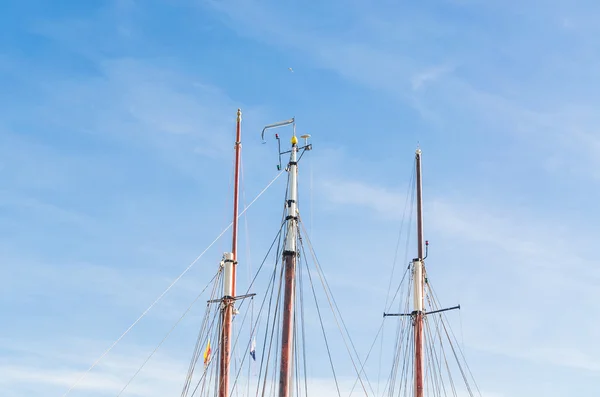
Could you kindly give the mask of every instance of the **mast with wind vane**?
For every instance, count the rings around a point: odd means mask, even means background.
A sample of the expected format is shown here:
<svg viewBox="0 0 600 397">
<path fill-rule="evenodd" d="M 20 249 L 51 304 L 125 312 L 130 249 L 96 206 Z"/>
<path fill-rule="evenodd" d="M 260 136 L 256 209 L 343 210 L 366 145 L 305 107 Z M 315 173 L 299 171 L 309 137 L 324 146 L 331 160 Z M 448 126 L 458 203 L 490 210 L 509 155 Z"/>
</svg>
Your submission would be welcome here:
<svg viewBox="0 0 600 397">
<path fill-rule="evenodd" d="M 293 135 L 291 139 L 291 147 L 289 151 L 281 152 L 280 136 L 276 134 L 279 151 L 279 162 L 278 169 L 281 169 L 281 156 L 290 152 L 290 158 L 287 168 L 289 175 L 289 193 L 286 203 L 286 223 L 285 228 L 286 232 L 283 255 L 284 273 L 284 292 L 280 366 L 279 375 L 279 397 L 289 397 L 292 372 L 294 337 L 293 319 L 294 319 L 296 284 L 296 269 L 297 247 L 298 209 L 297 205 L 298 197 L 298 151 L 302 150 L 302 155 L 304 151 L 312 149 L 312 145 L 307 143 L 310 134 L 301 136 L 306 141 L 304 146 L 298 148 L 298 139 L 296 135 L 295 118 L 266 126 L 261 135 L 264 141 L 265 130 L 293 124 Z"/>
<path fill-rule="evenodd" d="M 272 243 L 256 273 L 250 282 L 246 294 L 236 295 L 237 234 L 240 158 L 240 129 L 241 113 L 238 111 L 234 182 L 234 211 L 232 252 L 225 253 L 218 271 L 212 281 L 213 289 L 199 333 L 181 397 L 229 397 L 234 393 L 240 393 L 240 383 L 246 381 L 245 394 L 250 397 L 250 385 L 255 384 L 256 397 L 309 397 L 307 356 L 305 343 L 312 330 L 304 328 L 306 292 L 312 294 L 335 386 L 339 394 L 339 386 L 333 366 L 331 351 L 332 345 L 327 339 L 318 296 L 315 287 L 320 282 L 339 330 L 353 366 L 358 374 L 358 355 L 347 331 L 337 305 L 330 305 L 334 299 L 324 273 L 319 263 L 298 211 L 298 164 L 305 152 L 312 150 L 308 134 L 297 137 L 294 118 L 265 126 L 261 135 L 264 141 L 266 131 L 281 127 L 292 126 L 291 147 L 282 150 L 279 134 L 274 134 L 278 144 L 278 176 L 285 172 L 288 176 L 285 203 L 280 225 Z M 260 303 L 255 314 L 252 308 L 234 317 L 247 301 L 242 301 L 237 307 L 237 301 L 256 295 L 247 293 L 258 284 L 262 290 Z M 204 368 L 199 374 L 195 387 L 191 384 L 196 366 L 202 355 L 202 346 L 206 346 Z M 211 337 L 219 342 L 215 352 L 219 359 L 218 366 L 211 365 L 209 357 L 212 350 L 210 344 Z M 274 265 L 268 273 L 268 279 L 258 279 L 259 273 L 269 268 L 264 266 L 272 253 L 275 252 Z M 259 329 L 264 332 L 264 336 L 257 346 L 255 339 Z M 282 166 L 282 157 L 288 155 L 289 159 L 284 170 Z M 310 269 L 306 258 L 311 258 L 315 268 Z M 248 366 L 247 375 L 241 375 L 244 365 Z M 247 350 L 240 357 L 244 342 Z M 304 140 L 303 144 L 299 143 L 299 138 Z M 360 378 L 364 390 L 365 386 Z"/>
<path fill-rule="evenodd" d="M 278 144 L 279 172 L 252 201 L 239 212 L 241 164 L 241 110 L 238 108 L 235 141 L 235 153 L 233 191 L 233 220 L 216 238 L 164 291 L 70 388 L 63 397 L 67 396 L 76 385 L 173 287 L 225 233 L 232 226 L 231 251 L 224 253 L 218 267 L 207 273 L 213 275 L 164 337 L 123 387 L 118 396 L 123 393 L 199 299 L 207 293 L 206 309 L 200 324 L 195 345 L 180 397 L 228 397 L 235 395 L 270 397 L 308 397 L 311 384 L 310 377 L 323 370 L 331 370 L 331 385 L 317 384 L 315 395 L 342 394 L 332 352 L 337 347 L 345 347 L 349 355 L 349 361 L 366 396 L 368 387 L 373 390 L 365 374 L 361 374 L 360 359 L 298 211 L 298 164 L 305 152 L 313 149 L 309 142 L 310 135 L 302 135 L 305 144 L 299 144 L 294 118 L 266 126 L 262 132 L 263 141 L 266 130 L 292 125 L 291 149 L 282 151 L 279 134 L 274 134 Z M 246 292 L 239 295 L 236 274 L 238 259 L 238 219 L 285 171 L 288 175 L 285 202 L 282 217 L 272 242 L 256 272 L 249 278 Z M 321 353 L 314 365 L 308 366 L 307 341 L 316 342 L 321 337 L 325 344 L 311 348 Z M 328 324 L 335 324 L 341 336 L 334 340 L 328 335 L 323 317 L 326 307 L 334 317 Z M 305 297 L 309 297 L 316 310 L 308 315 L 318 320 L 320 327 L 304 327 L 307 306 Z M 254 293 L 249 293 L 257 287 L 262 291 L 255 312 Z M 282 156 L 289 154 L 289 161 L 282 171 Z M 264 333 L 264 338 L 256 344 L 255 336 L 260 331 Z M 321 297 L 316 291 L 322 286 Z M 248 383 L 241 392 L 243 382 Z M 266 263 L 273 258 L 272 266 Z M 255 395 L 250 389 L 255 386 Z"/>
</svg>

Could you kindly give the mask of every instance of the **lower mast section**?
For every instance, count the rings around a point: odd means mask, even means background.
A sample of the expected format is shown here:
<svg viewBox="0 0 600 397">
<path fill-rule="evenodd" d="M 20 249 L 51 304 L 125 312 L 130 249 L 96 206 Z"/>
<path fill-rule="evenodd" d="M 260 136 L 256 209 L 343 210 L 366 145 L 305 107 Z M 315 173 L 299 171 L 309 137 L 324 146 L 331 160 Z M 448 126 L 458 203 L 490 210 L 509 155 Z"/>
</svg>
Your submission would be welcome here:
<svg viewBox="0 0 600 397">
<path fill-rule="evenodd" d="M 284 292 L 282 333 L 279 390 L 279 397 L 290 397 L 293 356 L 294 336 L 294 326 L 293 322 L 294 316 L 296 261 L 296 256 L 297 206 L 297 139 L 295 135 L 291 139 L 292 146 L 289 165 L 288 164 L 289 178 L 289 196 L 287 200 L 286 237 L 283 259 L 285 268 L 284 273 L 285 292 Z"/>
<path fill-rule="evenodd" d="M 235 275 L 235 266 L 233 253 L 225 253 L 223 258 L 224 274 L 224 295 L 221 302 L 222 318 L 222 330 L 220 344 L 219 387 L 218 397 L 228 397 L 229 385 L 229 375 L 230 365 L 232 324 L 234 304 L 234 298 L 233 283 Z"/>
<path fill-rule="evenodd" d="M 414 303 L 415 307 L 414 316 L 414 332 L 415 354 L 415 366 L 414 370 L 415 376 L 415 397 L 423 397 L 423 386 L 424 382 L 423 365 L 423 348 L 424 344 L 423 323 L 423 319 L 424 315 L 423 310 L 423 262 L 419 259 L 413 259 L 414 283 Z"/>
</svg>

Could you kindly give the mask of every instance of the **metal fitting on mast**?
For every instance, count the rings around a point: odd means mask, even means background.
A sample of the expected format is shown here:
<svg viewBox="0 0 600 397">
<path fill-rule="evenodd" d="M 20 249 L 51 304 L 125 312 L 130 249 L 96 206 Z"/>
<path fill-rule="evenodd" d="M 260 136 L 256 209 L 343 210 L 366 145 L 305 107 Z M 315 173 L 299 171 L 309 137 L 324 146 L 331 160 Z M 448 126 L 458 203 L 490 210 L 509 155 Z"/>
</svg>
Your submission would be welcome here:
<svg viewBox="0 0 600 397">
<path fill-rule="evenodd" d="M 293 125 L 293 134 L 290 143 L 292 144 L 292 148 L 296 147 L 298 151 L 302 150 L 300 157 L 302 157 L 303 153 L 308 150 L 312 150 L 312 144 L 308 143 L 308 139 L 312 136 L 308 134 L 303 134 L 300 138 L 304 139 L 304 146 L 298 147 L 298 138 L 296 135 L 296 131 L 295 118 L 291 118 L 291 119 L 271 124 L 264 127 L 261 134 L 261 139 L 263 144 L 266 144 L 265 135 L 266 130 L 277 128 L 289 125 Z M 278 161 L 277 170 L 282 170 L 282 154 L 292 153 L 292 150 L 282 151 L 281 148 L 281 143 L 279 134 L 275 133 L 275 138 L 278 144 Z M 297 161 L 290 159 L 290 164 Z"/>
<path fill-rule="evenodd" d="M 264 143 L 264 135 L 266 130 L 289 125 L 293 125 L 293 133 L 290 141 L 292 149 L 282 152 L 279 134 L 274 134 L 278 144 L 278 170 L 282 170 L 282 155 L 289 153 L 290 157 L 286 169 L 289 175 L 288 184 L 289 191 L 286 200 L 286 233 L 283 253 L 284 271 L 284 287 L 283 310 L 281 341 L 281 353 L 279 373 L 279 397 L 290 397 L 292 390 L 292 368 L 294 360 L 294 353 L 293 349 L 295 337 L 293 323 L 295 307 L 296 272 L 297 249 L 298 199 L 298 162 L 306 150 L 311 150 L 313 146 L 307 142 L 310 135 L 306 134 L 300 137 L 305 141 L 305 145 L 299 148 L 296 133 L 295 118 L 265 126 L 262 132 L 261 137 Z M 297 151 L 302 151 L 299 157 Z"/>
</svg>

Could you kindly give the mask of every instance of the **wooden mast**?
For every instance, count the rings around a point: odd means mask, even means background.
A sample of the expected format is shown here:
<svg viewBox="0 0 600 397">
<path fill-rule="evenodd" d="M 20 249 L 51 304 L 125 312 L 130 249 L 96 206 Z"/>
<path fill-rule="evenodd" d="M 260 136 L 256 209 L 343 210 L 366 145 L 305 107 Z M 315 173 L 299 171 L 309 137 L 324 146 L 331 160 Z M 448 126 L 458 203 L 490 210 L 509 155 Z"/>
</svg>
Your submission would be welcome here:
<svg viewBox="0 0 600 397">
<path fill-rule="evenodd" d="M 414 364 L 413 373 L 414 379 L 413 388 L 415 397 L 424 397 L 424 337 L 424 317 L 428 315 L 458 309 L 460 309 L 460 305 L 426 312 L 424 309 L 426 274 L 424 262 L 427 257 L 428 242 L 424 240 L 423 221 L 422 166 L 421 150 L 417 148 L 415 156 L 416 178 L 417 223 L 418 251 L 418 257 L 412 260 L 412 272 L 414 307 L 411 313 L 388 313 L 384 312 L 384 317 L 391 316 L 410 316 L 412 320 L 412 325 L 414 329 Z"/>
<path fill-rule="evenodd" d="M 296 245 L 297 217 L 297 154 L 298 148 L 297 144 L 298 140 L 295 134 L 295 125 L 294 127 L 294 134 L 291 140 L 292 148 L 288 167 L 289 177 L 289 196 L 286 203 L 287 210 L 286 223 L 286 237 L 285 246 L 283 254 L 284 269 L 284 288 L 283 315 L 281 347 L 280 375 L 279 386 L 279 397 L 290 397 L 293 356 L 294 336 L 293 320 L 294 316 L 295 288 L 296 258 L 297 254 Z"/>
<path fill-rule="evenodd" d="M 423 397 L 424 389 L 423 352 L 424 340 L 423 323 L 424 311 L 423 313 L 424 295 L 424 244 L 422 200 L 422 185 L 421 162 L 421 150 L 417 148 L 416 155 L 416 182 L 417 216 L 418 250 L 418 257 L 413 260 L 414 294 L 414 333 L 415 355 L 415 397 Z"/>
<path fill-rule="evenodd" d="M 291 396 L 292 368 L 294 360 L 294 322 L 296 283 L 297 242 L 298 212 L 298 188 L 297 184 L 298 166 L 298 150 L 312 150 L 312 145 L 307 142 L 309 134 L 301 136 L 305 141 L 305 146 L 298 147 L 298 139 L 296 135 L 295 117 L 288 120 L 264 126 L 261 136 L 264 143 L 264 135 L 266 130 L 289 125 L 293 125 L 293 135 L 291 139 L 291 150 L 282 152 L 279 135 L 274 134 L 278 142 L 279 154 L 279 164 L 276 168 L 281 169 L 281 156 L 290 152 L 290 159 L 286 170 L 288 174 L 288 195 L 286 199 L 286 230 L 283 254 L 284 277 L 284 295 L 282 308 L 283 312 L 280 354 L 279 383 L 279 397 L 287 397 Z"/>
<path fill-rule="evenodd" d="M 235 148 L 235 160 L 234 183 L 233 213 L 232 246 L 232 251 L 235 267 L 237 264 L 237 243 L 239 200 L 239 182 L 241 162 L 241 117 L 242 113 L 240 108 L 237 111 L 236 135 Z M 233 296 L 235 296 L 236 288 L 236 283 L 235 270 L 234 272 L 232 282 L 232 288 Z"/>
<path fill-rule="evenodd" d="M 221 305 L 222 329 L 220 345 L 219 364 L 219 386 L 218 397 L 229 397 L 230 360 L 231 350 L 232 323 L 236 285 L 237 247 L 238 217 L 239 185 L 239 177 L 241 153 L 241 110 L 237 109 L 237 125 L 236 130 L 234 184 L 232 247 L 231 253 L 226 253 L 224 257 L 224 294 Z"/>
</svg>

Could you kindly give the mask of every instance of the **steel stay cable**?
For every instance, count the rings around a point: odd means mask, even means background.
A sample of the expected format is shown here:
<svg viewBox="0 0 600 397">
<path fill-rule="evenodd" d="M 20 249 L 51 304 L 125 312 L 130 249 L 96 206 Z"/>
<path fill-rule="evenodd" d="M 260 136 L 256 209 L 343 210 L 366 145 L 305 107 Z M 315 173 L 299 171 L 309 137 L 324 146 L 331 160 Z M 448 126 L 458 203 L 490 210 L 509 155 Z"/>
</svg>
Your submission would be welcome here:
<svg viewBox="0 0 600 397">
<path fill-rule="evenodd" d="M 433 356 L 433 361 L 432 368 L 434 375 L 437 380 L 437 387 L 438 395 L 442 396 L 441 395 L 440 383 L 444 391 L 444 395 L 448 395 L 445 391 L 445 387 L 443 383 L 442 375 L 442 371 L 436 372 L 437 368 L 440 368 L 439 361 L 437 354 L 435 340 L 432 333 L 430 325 L 430 319 L 433 318 L 433 322 L 437 330 L 439 325 L 438 316 L 426 316 L 424 320 L 425 326 L 425 330 L 429 337 L 425 338 L 430 346 L 431 357 L 428 358 L 431 362 Z M 427 301 L 432 309 L 436 310 L 440 308 L 430 294 L 426 294 Z M 426 285 L 429 291 L 429 284 Z M 427 273 L 425 273 L 425 277 L 427 277 Z M 434 365 L 438 363 L 437 367 Z"/>
<path fill-rule="evenodd" d="M 384 388 L 384 391 L 390 387 L 390 395 L 393 394 L 393 390 L 397 375 L 399 356 L 402 350 L 402 345 L 398 342 L 403 340 L 404 330 L 407 329 L 406 324 L 409 320 L 406 318 L 399 321 L 396 331 L 396 339 L 394 351 L 396 351 L 396 355 L 393 362 L 392 372 Z M 387 311 L 391 308 L 403 285 L 406 276 L 411 266 L 410 262 L 405 271 L 405 272 L 391 300 L 389 300 L 389 307 L 387 307 L 388 302 L 386 299 L 386 307 L 383 308 Z M 414 194 L 416 186 L 416 181 L 414 174 L 417 168 L 413 167 L 413 173 L 411 174 L 410 185 L 411 196 L 409 214 L 413 214 L 414 210 L 414 203 L 415 199 Z M 412 217 L 409 215 L 408 232 L 406 235 L 405 258 L 405 263 L 408 262 L 408 251 L 411 235 Z M 407 289 L 407 298 L 404 309 L 404 312 L 408 312 L 408 307 L 412 284 L 410 282 Z M 402 303 L 401 300 L 398 304 L 398 311 L 402 313 Z M 379 378 L 381 373 L 381 369 L 379 369 L 378 376 L 378 388 L 379 386 Z M 404 217 L 403 215 L 402 223 L 404 223 Z M 389 287 L 388 289 L 388 300 L 389 298 Z M 402 335 L 400 335 L 400 330 L 402 329 Z M 402 380 L 403 372 L 400 375 Z"/>
<path fill-rule="evenodd" d="M 151 358 L 179 324 L 183 319 L 189 312 L 193 306 L 200 298 L 205 291 L 213 282 L 218 276 L 220 272 L 217 273 L 209 282 L 204 289 L 200 292 L 175 323 L 163 338 L 138 369 L 121 390 L 116 396 L 119 397 L 126 389 L 144 367 Z"/>
<path fill-rule="evenodd" d="M 377 333 L 363 362 L 362 363 L 360 371 L 362 373 L 364 372 L 364 368 L 377 341 L 377 340 L 383 329 L 385 321 L 383 319 Z M 352 394 L 358 382 L 357 378 L 354 383 L 350 392 L 350 396 Z"/>
<path fill-rule="evenodd" d="M 320 324 L 321 330 L 323 335 L 328 356 L 335 383 L 338 396 L 342 397 L 341 394 L 332 358 L 328 340 L 326 334 L 325 329 L 322 318 L 315 289 L 310 270 L 310 268 L 306 264 L 307 275 L 308 275 L 311 288 Z M 300 239 L 300 245 L 304 255 L 304 244 L 302 243 L 302 239 Z M 302 256 L 305 258 L 305 255 Z"/>
<path fill-rule="evenodd" d="M 307 363 L 306 348 L 306 333 L 304 307 L 304 297 L 303 299 L 304 290 L 303 273 L 301 270 L 299 275 L 300 297 L 301 304 L 300 306 L 302 337 L 302 352 L 304 376 L 304 385 L 305 397 L 308 397 Z M 312 203 L 311 206 L 312 209 Z M 312 222 L 311 225 L 312 228 Z"/>
<path fill-rule="evenodd" d="M 441 391 L 440 384 L 443 388 L 443 383 L 441 380 L 441 372 L 437 372 L 436 364 L 439 362 L 438 358 L 436 348 L 435 340 L 432 333 L 431 328 L 429 321 L 429 317 L 425 317 L 425 330 L 429 337 L 427 340 L 427 344 L 429 348 L 430 354 L 428 358 L 428 362 L 430 366 L 430 370 L 434 379 L 432 380 L 433 388 L 437 388 L 437 394 L 441 397 Z M 435 325 L 435 318 L 434 320 L 433 320 Z"/>
<path fill-rule="evenodd" d="M 391 374 L 385 389 L 389 387 L 390 395 L 393 395 L 396 379 L 398 375 L 399 363 L 403 351 L 410 353 L 413 346 L 410 342 L 411 330 L 408 323 L 412 321 L 410 317 L 406 316 L 401 319 L 398 325 L 397 332 L 394 361 Z M 407 362 L 412 359 L 412 354 L 405 355 L 406 359 L 403 361 L 403 365 L 400 374 L 400 378 L 399 391 L 401 391 L 403 386 L 403 380 L 405 391 L 409 367 L 413 367 L 407 365 Z M 411 294 L 412 283 L 409 283 L 406 291 L 406 295 L 404 307 L 404 311 L 407 312 L 408 310 Z M 400 311 L 402 308 L 400 305 L 399 307 Z"/>
<path fill-rule="evenodd" d="M 210 371 L 210 362 L 212 362 L 212 357 L 216 356 L 218 357 L 220 353 L 221 345 L 220 341 L 219 341 L 213 355 L 212 351 L 206 368 L 200 379 L 196 388 L 192 393 L 190 397 L 194 397 L 195 394 L 201 381 L 204 380 L 202 387 L 201 394 L 202 394 L 206 386 L 206 374 L 210 372 L 210 377 L 208 381 L 209 386 L 212 382 L 212 378 L 214 374 L 215 376 L 217 366 L 212 366 L 213 371 Z M 221 315 L 220 310 L 216 309 L 214 312 L 212 324 L 208 333 L 213 332 L 212 337 L 214 341 L 219 339 L 220 329 L 222 329 L 222 319 Z M 209 337 L 206 339 L 210 339 L 210 335 Z"/>
<path fill-rule="evenodd" d="M 273 286 L 272 286 L 267 314 L 266 325 L 263 348 L 257 382 L 256 395 L 258 396 L 261 385 L 261 379 L 262 377 L 262 396 L 266 394 L 267 378 L 269 375 L 269 361 L 273 347 L 273 340 L 276 333 L 279 334 L 279 329 L 276 325 L 280 315 L 279 307 L 282 289 L 284 266 L 282 261 L 279 278 L 279 283 L 275 305 L 272 313 L 271 310 L 273 303 L 273 297 L 275 290 L 275 280 L 277 272 L 277 267 L 280 263 L 281 257 L 281 246 L 282 242 L 287 236 L 287 227 L 285 236 L 280 232 L 287 223 L 285 220 L 287 206 L 285 204 L 282 216 L 282 224 L 280 228 L 279 239 L 276 256 L 275 265 L 273 272 Z M 287 198 L 290 185 L 290 178 L 288 177 L 286 186 L 285 199 L 287 204 Z M 276 342 L 276 349 L 278 348 L 279 340 L 277 337 Z M 275 374 L 276 365 L 273 365 L 272 369 Z M 265 363 L 265 353 L 267 353 L 266 366 Z M 273 314 L 272 323 L 271 322 L 271 313 Z M 264 378 L 263 375 L 263 364 L 264 366 Z M 269 329 L 271 334 L 269 339 Z M 275 382 L 272 382 L 274 388 Z M 267 338 L 269 341 L 267 346 Z"/>
<path fill-rule="evenodd" d="M 444 321 L 440 321 L 443 327 L 447 337 L 454 356 L 464 381 L 465 381 L 466 386 L 470 396 L 472 397 L 473 393 L 469 384 L 465 373 L 460 362 L 457 354 L 445 324 Z"/>
<path fill-rule="evenodd" d="M 212 336 L 214 340 L 219 338 L 216 337 L 221 323 L 220 311 L 216 308 L 212 311 L 212 320 L 208 321 L 211 317 L 210 302 L 207 302 L 207 311 L 205 317 L 207 320 L 207 329 L 206 333 L 207 335 L 206 339 L 201 335 L 205 334 L 201 330 L 198 336 L 201 345 L 204 345 L 210 337 L 209 333 L 214 332 Z M 191 395 L 193 397 L 202 382 L 202 391 L 206 385 L 206 376 L 210 369 L 206 367 Z M 210 298 L 216 298 L 217 290 L 222 290 L 222 283 L 223 279 L 221 278 L 219 283 L 215 283 L 215 288 Z M 193 362 L 194 366 L 189 374 L 190 378 L 190 383 L 196 365 L 199 360 L 201 349 Z M 220 342 L 214 352 L 218 355 L 220 347 Z M 212 371 L 209 375 L 209 384 L 213 374 Z M 189 391 L 186 391 L 186 395 L 190 392 Z M 217 324 L 216 328 L 213 327 Z"/>
<path fill-rule="evenodd" d="M 282 223 L 277 234 L 270 247 L 263 261 L 259 267 L 255 276 L 253 280 L 246 293 L 248 294 L 253 284 L 264 265 L 272 249 L 275 244 L 275 242 L 279 240 L 284 223 Z M 268 295 L 266 293 L 262 303 L 257 316 L 257 320 L 253 327 L 251 331 L 251 336 L 256 332 L 265 302 Z M 237 390 L 236 385 L 245 361 L 248 356 L 244 355 L 235 379 L 233 384 L 232 391 Z M 233 347 L 234 351 L 238 343 L 240 337 L 239 333 L 234 343 Z M 274 281 L 274 277 L 270 277 L 269 285 L 268 283 L 267 287 L 267 291 L 271 285 Z M 243 318 L 241 328 L 245 322 L 248 311 L 247 311 Z M 252 336 L 248 341 L 247 347 L 249 348 L 252 342 Z M 243 307 L 240 305 L 240 309 Z M 251 324 L 252 326 L 252 319 Z"/>
<path fill-rule="evenodd" d="M 210 333 L 213 329 L 215 322 L 218 324 L 220 323 L 220 313 L 218 310 L 214 310 L 213 318 L 209 327 L 207 333 Z M 206 376 L 207 372 L 209 372 L 207 367 L 203 373 L 200 378 L 196 386 L 192 392 L 191 395 L 193 397 L 198 389 L 198 388 L 203 381 L 206 381 Z M 220 345 L 218 343 L 216 352 L 214 353 L 218 353 Z M 217 325 L 216 330 L 218 330 L 219 326 L 220 325 Z M 206 382 L 204 382 L 203 387 L 204 388 Z M 212 336 L 214 340 L 215 338 L 214 337 L 216 334 Z M 213 379 L 211 378 L 210 377 L 209 382 L 210 384 L 210 379 Z M 212 377 L 212 372 L 210 376 Z"/>
<path fill-rule="evenodd" d="M 409 183 L 410 187 L 407 192 L 403 213 L 402 220 L 401 218 L 400 228 L 396 245 L 392 267 L 392 270 L 388 286 L 386 297 L 386 301 L 384 307 L 387 307 L 389 300 L 389 296 L 391 289 L 392 282 L 397 262 L 398 255 L 398 251 L 400 244 L 405 221 L 409 198 L 413 196 L 415 187 L 414 182 L 415 181 L 416 167 L 413 166 L 411 175 Z M 409 215 L 412 215 L 412 205 L 411 207 L 411 211 Z M 395 295 L 392 301 L 395 299 Z"/>
<path fill-rule="evenodd" d="M 396 328 L 396 334 L 394 350 L 393 363 L 388 380 L 384 389 L 384 394 L 386 389 L 390 388 L 390 395 L 394 394 L 393 393 L 398 372 L 398 366 L 402 352 L 408 349 L 406 348 L 403 351 L 404 336 L 406 334 L 408 339 L 410 335 L 410 328 L 407 323 L 412 320 L 407 316 L 405 317 L 401 317 Z M 399 302 L 398 309 L 399 312 L 408 312 L 409 304 L 412 293 L 412 283 L 408 283 L 406 290 L 406 295 L 404 300 Z M 402 378 L 404 372 L 401 372 L 400 374 L 402 382 Z M 405 305 L 401 305 L 403 301 Z M 407 343 L 409 343 L 407 338 Z"/>
<path fill-rule="evenodd" d="M 444 393 L 444 396 L 448 396 L 446 390 L 443 380 L 443 373 L 441 367 L 441 361 L 438 352 L 434 348 L 433 357 L 436 364 L 437 362 L 437 369 L 439 378 L 439 382 Z M 430 328 L 428 323 L 427 330 L 433 345 L 435 340 L 433 332 Z M 439 337 L 439 320 L 437 320 L 437 316 L 435 316 L 433 321 L 434 321 L 435 328 Z"/>
<path fill-rule="evenodd" d="M 404 387 L 405 393 L 407 393 L 408 371 L 414 371 L 414 345 L 411 341 L 411 335 L 415 334 L 411 332 L 412 327 L 404 326 L 404 330 L 406 331 L 402 334 L 406 336 L 405 340 L 404 351 L 408 352 L 407 359 L 403 360 L 403 366 L 402 368 L 399 389 L 400 391 Z M 411 290 L 408 288 L 408 293 L 406 301 L 406 307 L 408 307 L 409 298 Z M 406 326 L 410 320 L 407 316 L 404 322 Z M 401 350 L 398 350 L 398 356 L 397 360 L 401 359 L 400 358 Z M 410 360 L 411 365 L 407 365 Z"/>
<path fill-rule="evenodd" d="M 266 254 L 257 270 L 256 274 L 250 283 L 245 294 L 248 295 L 252 287 L 264 266 L 276 242 L 280 240 L 281 232 L 285 223 L 282 223 Z M 251 324 L 254 324 L 254 328 L 252 328 L 251 335 L 253 335 L 256 331 L 264 305 L 266 299 L 268 295 L 264 297 L 255 324 L 253 320 L 251 320 Z M 245 358 L 242 361 L 236 376 L 232 389 L 237 392 L 236 386 Z M 239 332 L 233 344 L 232 350 L 237 350 L 236 347 L 238 343 L 240 336 Z M 242 321 L 241 328 L 245 322 L 247 317 L 248 311 L 246 311 Z M 270 281 L 266 289 L 269 290 L 270 286 L 273 281 L 273 277 L 270 277 Z M 246 301 L 242 301 L 239 308 L 243 308 L 244 302 Z M 248 343 L 248 347 L 250 346 L 251 340 Z M 279 246 L 276 250 L 279 251 Z"/>
<path fill-rule="evenodd" d="M 285 215 L 286 211 L 284 206 L 281 224 L 277 238 L 278 243 L 275 258 L 275 263 L 269 284 L 271 287 L 269 302 L 265 324 L 265 333 L 263 343 L 263 347 L 258 375 L 257 377 L 256 394 L 258 396 L 260 390 L 263 367 L 265 363 L 265 354 L 267 351 L 267 340 L 268 340 L 271 315 L 273 313 L 273 327 L 271 334 L 271 339 L 269 340 L 267 360 L 270 358 L 274 331 L 278 310 L 277 311 L 281 289 L 281 283 L 282 279 L 280 278 L 276 305 L 272 313 L 271 311 L 273 304 L 273 297 L 275 290 L 275 284 L 277 277 L 277 273 L 280 262 L 280 258 L 283 233 L 282 235 L 281 231 L 285 222 Z M 268 361 L 264 368 L 265 370 L 265 374 L 262 394 L 264 395 L 265 391 L 268 368 Z M 264 304 L 269 293 L 269 287 L 261 305 L 261 311 Z M 287 193 L 289 189 L 289 177 L 286 186 L 286 191 L 285 196 L 287 199 Z M 257 327 L 258 325 L 259 318 L 257 318 Z M 281 272 L 283 272 L 283 264 L 282 266 Z"/>
<path fill-rule="evenodd" d="M 192 356 L 181 395 L 181 397 L 185 397 L 188 393 L 191 382 L 195 368 L 201 354 L 204 330 L 205 330 L 209 323 L 210 313 L 210 303 L 207 303 L 207 308 L 200 327 Z M 221 278 L 214 283 L 212 292 L 210 296 L 211 300 L 215 298 L 217 289 L 222 285 Z M 222 274 L 221 267 L 217 274 Z"/>
<path fill-rule="evenodd" d="M 445 323 L 448 324 L 448 327 L 457 345 L 458 350 L 463 358 L 463 361 L 467 369 L 475 387 L 479 395 L 481 396 L 481 392 L 469 366 L 463 351 L 462 350 L 454 332 L 448 320 L 446 313 L 442 313 L 440 320 L 445 319 Z M 432 286 L 428 282 L 428 288 L 431 293 L 432 297 L 437 306 L 439 307 L 439 300 Z M 460 368 L 460 362 L 456 356 L 457 362 Z M 449 337 L 449 342 L 452 346 L 452 341 Z M 468 383 L 465 379 L 465 383 L 467 383 L 467 387 L 469 387 Z"/>
<path fill-rule="evenodd" d="M 452 374 L 448 362 L 445 349 L 444 349 L 442 337 L 441 332 L 440 333 L 438 329 L 438 337 L 440 342 L 441 350 L 443 355 L 445 366 L 448 376 L 448 378 L 450 382 L 452 392 L 455 397 L 457 396 L 456 390 L 452 376 Z"/>
<path fill-rule="evenodd" d="M 366 396 L 368 393 L 359 372 L 346 338 L 347 337 L 359 363 L 361 363 L 360 357 L 350 335 L 340 310 L 326 278 L 321 267 L 307 232 L 304 226 L 302 219 L 298 215 L 299 224 L 301 225 L 307 240 L 309 250 L 313 258 L 317 272 L 321 282 L 326 296 L 343 341 L 349 354 L 351 362 L 356 372 Z M 365 373 L 365 380 L 374 395 L 374 391 Z M 342 327 L 340 327 L 340 319 L 346 334 L 345 336 L 342 331 Z"/>
<path fill-rule="evenodd" d="M 92 369 L 96 367 L 98 364 L 141 320 L 172 288 L 202 257 L 225 233 L 233 225 L 232 221 L 195 260 L 172 282 L 146 310 L 141 314 L 119 338 L 106 350 L 100 356 L 77 380 L 61 397 L 67 397 L 70 393 Z M 282 174 L 284 171 L 280 171 L 275 177 L 250 203 L 238 216 L 238 218 L 246 212 Z"/>
<path fill-rule="evenodd" d="M 280 314 L 279 305 L 281 297 L 284 267 L 282 263 L 279 273 L 279 283 L 277 291 L 277 296 L 275 302 L 275 306 L 273 309 L 272 325 L 268 351 L 264 374 L 264 379 L 262 391 L 262 396 L 264 397 L 266 390 L 267 379 L 269 368 L 269 362 L 273 345 L 273 339 L 275 335 L 276 328 L 276 324 Z M 275 290 L 275 282 L 273 282 L 273 286 L 271 290 L 271 295 L 269 303 L 267 322 L 266 326 L 270 327 L 269 320 L 271 313 L 273 299 L 273 295 Z M 263 352 L 261 359 L 261 366 L 259 372 L 259 383 L 257 383 L 257 396 L 260 388 L 260 378 L 262 375 L 262 366 L 265 361 L 264 358 L 266 348 Z M 269 333 L 268 327 L 265 332 L 264 346 L 266 346 Z M 280 262 L 278 258 L 274 270 L 274 277 L 276 277 L 277 265 Z M 274 364 L 273 368 L 274 372 L 276 367 Z M 276 343 L 278 343 L 277 339 Z"/>
</svg>

